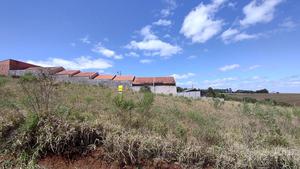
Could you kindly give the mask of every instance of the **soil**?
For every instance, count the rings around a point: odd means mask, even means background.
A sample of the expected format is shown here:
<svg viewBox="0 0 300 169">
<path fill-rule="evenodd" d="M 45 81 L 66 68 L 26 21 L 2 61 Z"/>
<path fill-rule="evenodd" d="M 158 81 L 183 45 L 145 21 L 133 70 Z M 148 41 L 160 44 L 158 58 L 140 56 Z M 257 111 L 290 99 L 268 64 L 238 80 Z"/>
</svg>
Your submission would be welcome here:
<svg viewBox="0 0 300 169">
<path fill-rule="evenodd" d="M 162 160 L 156 159 L 151 160 L 143 162 L 144 163 L 138 166 L 126 165 L 122 165 L 121 166 L 119 162 L 116 162 L 110 163 L 105 160 L 104 159 L 104 152 L 102 149 L 98 149 L 84 156 L 79 156 L 72 159 L 68 159 L 64 157 L 55 155 L 49 155 L 41 159 L 38 163 L 41 168 L 50 169 L 54 168 L 55 169 L 134 169 L 138 168 L 149 169 L 184 169 L 180 165 L 175 163 L 171 164 Z"/>
</svg>

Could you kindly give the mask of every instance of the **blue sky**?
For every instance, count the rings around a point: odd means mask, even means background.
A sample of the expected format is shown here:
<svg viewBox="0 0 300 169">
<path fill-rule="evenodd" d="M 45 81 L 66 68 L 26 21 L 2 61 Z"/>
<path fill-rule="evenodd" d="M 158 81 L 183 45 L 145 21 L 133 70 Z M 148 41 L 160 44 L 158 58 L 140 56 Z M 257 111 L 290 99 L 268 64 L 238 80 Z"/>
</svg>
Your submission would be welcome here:
<svg viewBox="0 0 300 169">
<path fill-rule="evenodd" d="M 300 28 L 300 1 L 296 0 L 160 0 L 153 1 L 139 0 L 118 1 L 114 0 L 91 0 L 87 1 L 81 0 L 30 0 L 26 1 L 8 0 L 0 0 L 0 60 L 11 58 L 26 61 L 44 66 L 63 66 L 69 69 L 78 69 L 113 74 L 120 71 L 124 74 L 132 74 L 138 76 L 175 76 L 178 86 L 206 88 L 210 86 L 216 88 L 253 89 L 267 88 L 272 91 L 289 92 L 300 92 Z"/>
</svg>

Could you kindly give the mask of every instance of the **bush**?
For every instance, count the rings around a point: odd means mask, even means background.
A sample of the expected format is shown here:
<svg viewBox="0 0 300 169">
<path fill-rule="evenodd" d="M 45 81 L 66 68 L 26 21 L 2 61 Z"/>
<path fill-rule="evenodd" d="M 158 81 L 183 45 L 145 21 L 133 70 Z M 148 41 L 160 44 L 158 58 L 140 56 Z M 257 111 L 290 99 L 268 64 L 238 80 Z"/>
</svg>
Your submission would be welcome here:
<svg viewBox="0 0 300 169">
<path fill-rule="evenodd" d="M 126 126 L 132 127 L 132 111 L 135 107 L 133 100 L 126 100 L 122 93 L 122 95 L 120 95 L 116 96 L 113 100 L 114 105 L 118 108 L 117 115 L 120 119 L 121 123 Z"/>
<path fill-rule="evenodd" d="M 54 80 L 53 78 L 44 74 L 42 74 L 38 76 L 34 76 L 31 74 L 26 74 L 20 78 L 19 83 L 26 97 L 25 100 L 24 98 L 25 103 L 24 105 L 29 109 L 29 113 L 30 112 L 36 113 L 39 116 L 43 114 L 48 114 L 54 107 L 53 103 L 55 95 L 55 91 Z"/>
<path fill-rule="evenodd" d="M 254 98 L 248 97 L 244 97 L 246 98 L 243 98 L 243 101 L 247 103 L 254 103 L 259 102 Z"/>
<path fill-rule="evenodd" d="M 140 88 L 140 92 L 144 93 L 151 92 L 151 88 L 148 86 L 143 86 Z"/>
</svg>

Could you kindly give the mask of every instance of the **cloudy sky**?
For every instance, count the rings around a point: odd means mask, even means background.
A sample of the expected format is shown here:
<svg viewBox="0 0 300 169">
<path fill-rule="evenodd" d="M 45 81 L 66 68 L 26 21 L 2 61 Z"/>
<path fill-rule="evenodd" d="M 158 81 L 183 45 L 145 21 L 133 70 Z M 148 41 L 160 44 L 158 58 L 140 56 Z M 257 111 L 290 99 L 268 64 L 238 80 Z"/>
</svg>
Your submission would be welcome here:
<svg viewBox="0 0 300 169">
<path fill-rule="evenodd" d="M 300 92 L 300 1 L 296 0 L 159 0 L 105 0 L 101 1 L 97 0 L 48 0 L 0 0 L 0 60 L 11 58 L 27 61 L 44 66 L 64 66 L 65 68 L 114 74 L 118 72 L 140 76 L 166 76 L 171 75 L 176 77 L 178 86 L 206 88 L 210 86 L 216 88 L 251 89 L 267 88 L 272 91 L 289 92 Z"/>
</svg>

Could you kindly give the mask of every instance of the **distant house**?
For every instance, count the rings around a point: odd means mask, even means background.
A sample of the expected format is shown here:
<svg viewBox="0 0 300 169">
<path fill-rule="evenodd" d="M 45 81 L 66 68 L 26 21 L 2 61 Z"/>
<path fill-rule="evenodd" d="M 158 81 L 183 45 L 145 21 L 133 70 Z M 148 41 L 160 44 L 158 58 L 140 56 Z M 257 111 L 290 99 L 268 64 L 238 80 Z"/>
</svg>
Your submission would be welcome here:
<svg viewBox="0 0 300 169">
<path fill-rule="evenodd" d="M 78 73 L 71 77 L 76 78 L 80 78 L 83 79 L 81 78 L 90 79 L 94 79 L 97 75 L 98 77 L 98 73 L 96 72 L 82 72 Z"/>
<path fill-rule="evenodd" d="M 128 75 L 116 75 L 118 76 L 114 76 L 116 77 L 112 80 L 117 81 L 126 81 L 130 82 L 134 81 L 135 77 L 136 76 Z"/>
<path fill-rule="evenodd" d="M 64 77 L 71 77 L 81 72 L 79 71 L 81 70 L 64 70 L 55 74 L 57 75 L 55 76 Z"/>
<path fill-rule="evenodd" d="M 176 83 L 174 78 L 172 77 L 136 77 L 133 82 L 132 85 L 132 89 L 135 91 L 140 91 L 142 87 L 148 87 L 154 93 L 167 94 L 171 94 L 175 95 L 177 92 Z"/>
<path fill-rule="evenodd" d="M 75 83 L 80 84 L 99 85 L 108 87 L 115 88 L 122 84 L 125 89 L 131 89 L 135 91 L 139 91 L 143 87 L 148 87 L 153 93 L 170 94 L 175 95 L 177 92 L 175 79 L 172 77 L 136 77 L 132 75 L 108 75 L 100 74 L 100 75 L 96 72 L 82 72 L 79 70 L 66 70 L 62 67 L 43 67 L 15 60 L 10 59 L 8 60 L 0 61 L 0 75 L 18 77 L 23 75 L 26 73 L 31 73 L 34 75 L 38 75 L 41 73 L 50 75 L 55 78 L 56 81 L 61 82 Z"/>
<path fill-rule="evenodd" d="M 112 80 L 117 76 L 115 75 L 105 75 L 101 74 L 103 75 L 99 75 L 94 78 L 97 80 Z"/>
<path fill-rule="evenodd" d="M 135 76 L 131 75 L 116 75 L 113 79 L 113 87 L 117 87 L 118 85 L 122 85 L 126 88 L 131 88 L 132 86 L 132 85 L 133 80 L 134 82 Z"/>
<path fill-rule="evenodd" d="M 0 61 L 0 75 L 9 76 L 13 76 L 15 75 L 15 71 L 18 70 L 23 70 L 34 67 L 39 67 L 39 66 L 23 62 L 11 59 L 7 59 L 9 60 Z"/>
<path fill-rule="evenodd" d="M 187 89 L 182 92 L 178 93 L 177 92 L 177 96 L 181 96 L 190 98 L 197 99 L 201 98 L 202 94 L 201 96 L 201 90 L 197 89 Z"/>
</svg>

